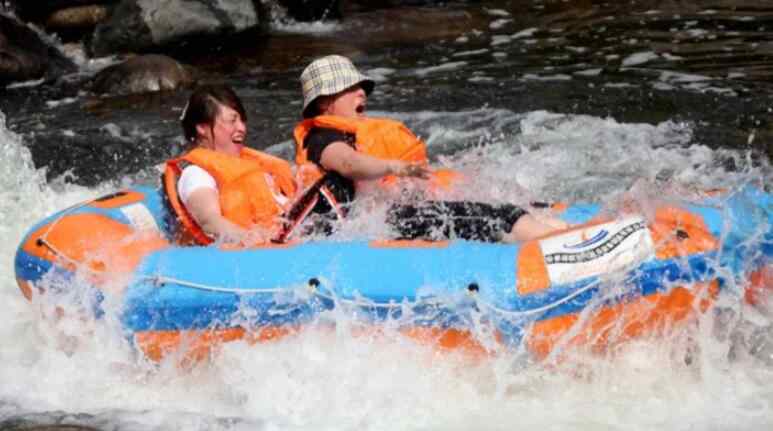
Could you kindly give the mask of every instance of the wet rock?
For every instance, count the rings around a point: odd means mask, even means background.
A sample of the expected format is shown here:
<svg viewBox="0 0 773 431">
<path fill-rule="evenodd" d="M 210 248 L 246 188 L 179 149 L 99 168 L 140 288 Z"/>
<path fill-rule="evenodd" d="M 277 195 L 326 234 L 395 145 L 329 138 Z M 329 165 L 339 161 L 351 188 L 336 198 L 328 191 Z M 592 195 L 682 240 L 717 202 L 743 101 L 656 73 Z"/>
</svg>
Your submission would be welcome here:
<svg viewBox="0 0 773 431">
<path fill-rule="evenodd" d="M 0 86 L 12 82 L 54 77 L 66 72 L 74 71 L 76 67 L 73 62 L 64 57 L 57 49 L 44 41 L 37 32 L 28 26 L 9 16 L 0 15 Z"/>
<path fill-rule="evenodd" d="M 97 74 L 93 80 L 92 91 L 103 94 L 134 94 L 150 92 L 175 90 L 189 85 L 194 82 L 193 75 L 188 67 L 167 56 L 151 54 L 131 58 L 122 63 L 108 67 Z"/>
<path fill-rule="evenodd" d="M 108 8 L 104 5 L 93 4 L 91 5 L 79 6 L 58 10 L 49 15 L 45 22 L 46 28 L 55 31 L 68 30 L 91 29 L 106 18 L 108 14 Z"/>
<path fill-rule="evenodd" d="M 119 0 L 17 0 L 17 10 L 21 19 L 32 21 L 42 21 L 56 11 L 87 5 L 109 5 L 117 2 Z"/>
<path fill-rule="evenodd" d="M 348 7 L 380 8 L 410 6 L 430 6 L 444 3 L 442 0 L 348 0 Z M 467 0 L 466 3 L 473 3 L 479 0 Z M 466 2 L 463 0 L 459 1 L 462 2 Z"/>
<path fill-rule="evenodd" d="M 13 0 L 0 0 L 0 13 L 9 14 L 16 14 L 17 7 L 15 1 Z"/>
<path fill-rule="evenodd" d="M 258 27 L 258 15 L 252 0 L 231 0 L 227 1 L 207 0 L 171 0 L 160 2 L 153 0 L 122 0 L 113 10 L 108 18 L 97 26 L 91 46 L 93 53 L 98 56 L 102 56 L 118 52 L 141 52 L 156 48 L 182 43 L 186 41 L 228 35 Z"/>
</svg>

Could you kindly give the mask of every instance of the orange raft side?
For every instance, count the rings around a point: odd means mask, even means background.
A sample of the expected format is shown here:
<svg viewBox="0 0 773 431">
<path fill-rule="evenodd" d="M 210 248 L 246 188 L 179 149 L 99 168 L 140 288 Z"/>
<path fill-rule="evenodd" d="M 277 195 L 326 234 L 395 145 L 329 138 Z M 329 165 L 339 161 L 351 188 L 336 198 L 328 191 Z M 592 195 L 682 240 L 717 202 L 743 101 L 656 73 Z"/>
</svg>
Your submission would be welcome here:
<svg viewBox="0 0 773 431">
<path fill-rule="evenodd" d="M 698 312 L 704 312 L 714 303 L 719 290 L 717 281 L 689 286 L 675 287 L 668 292 L 658 293 L 594 310 L 585 318 L 581 319 L 579 314 L 566 315 L 536 322 L 527 335 L 526 344 L 535 357 L 544 359 L 558 347 L 590 346 L 593 351 L 599 352 L 614 344 L 640 337 L 658 333 L 673 327 L 678 323 L 687 321 Z M 656 212 L 654 222 L 648 227 L 655 246 L 655 254 L 658 259 L 669 259 L 696 253 L 716 250 L 719 244 L 718 240 L 711 235 L 700 217 L 678 208 L 663 208 Z M 522 295 L 549 288 L 547 273 L 539 243 L 526 244 L 519 265 L 519 290 Z M 568 337 L 571 330 L 575 334 Z"/>
<path fill-rule="evenodd" d="M 157 232 L 151 231 L 136 232 L 132 227 L 97 213 L 78 213 L 64 216 L 40 227 L 30 234 L 21 247 L 24 252 L 70 271 L 85 270 L 93 283 L 100 285 L 108 274 L 129 273 L 135 268 L 142 258 L 151 252 L 169 246 L 169 242 Z M 22 279 L 19 285 L 26 298 L 30 299 L 33 292 L 29 284 Z M 94 202 L 99 206 L 111 205 L 110 201 Z M 115 198 L 125 201 L 126 196 Z M 112 203 L 119 207 L 121 203 Z"/>
<path fill-rule="evenodd" d="M 243 341 L 251 345 L 281 340 L 289 336 L 296 335 L 305 328 L 297 326 L 269 326 L 252 331 L 241 328 L 226 328 L 180 331 L 173 330 L 163 331 L 146 331 L 135 333 L 134 340 L 136 344 L 149 359 L 158 362 L 173 357 L 183 366 L 191 365 L 206 360 L 225 343 L 235 341 Z M 491 350 L 479 342 L 471 332 L 459 329 L 416 326 L 400 330 L 400 335 L 426 346 L 431 346 L 441 353 L 452 351 L 461 353 L 472 359 L 479 359 L 491 354 Z M 371 337 L 381 335 L 383 330 L 378 327 L 367 327 L 352 331 L 352 337 Z M 496 334 L 494 342 L 498 342 L 500 337 Z"/>
</svg>

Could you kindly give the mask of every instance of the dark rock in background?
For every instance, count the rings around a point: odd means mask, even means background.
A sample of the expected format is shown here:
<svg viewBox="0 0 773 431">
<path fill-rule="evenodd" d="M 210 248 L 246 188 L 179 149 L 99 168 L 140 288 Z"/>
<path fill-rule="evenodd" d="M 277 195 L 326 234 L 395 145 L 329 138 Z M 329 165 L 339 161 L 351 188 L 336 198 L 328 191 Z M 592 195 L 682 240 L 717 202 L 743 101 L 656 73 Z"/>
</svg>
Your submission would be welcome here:
<svg viewBox="0 0 773 431">
<path fill-rule="evenodd" d="M 116 3 L 119 0 L 16 0 L 16 10 L 20 18 L 27 21 L 42 21 L 50 15 L 58 10 L 87 5 L 108 5 Z"/>
<path fill-rule="evenodd" d="M 62 9 L 52 12 L 45 20 L 45 29 L 50 32 L 55 32 L 64 40 L 78 40 L 90 37 L 96 25 L 106 19 L 109 13 L 109 9 L 107 5 L 89 4 L 91 5 L 77 6 Z"/>
<path fill-rule="evenodd" d="M 0 85 L 5 85 L 11 82 L 53 77 L 76 70 L 75 64 L 64 56 L 55 48 L 43 40 L 39 34 L 28 26 L 9 16 L 0 15 Z"/>
<path fill-rule="evenodd" d="M 258 15 L 252 0 L 231 0 L 224 2 L 213 0 L 172 0 L 162 3 L 150 0 L 122 0 L 113 10 L 110 16 L 96 27 L 91 47 L 95 56 L 103 56 L 121 52 L 141 52 L 158 51 L 165 47 L 183 42 L 188 39 L 206 37 L 217 37 L 241 32 L 258 26 Z"/>
<path fill-rule="evenodd" d="M 170 57 L 159 55 L 150 54 L 130 58 L 122 63 L 105 68 L 96 75 L 93 80 L 92 91 L 96 93 L 117 95 L 124 94 L 135 94 L 149 92 L 175 90 L 189 85 L 194 82 L 192 74 L 186 67 Z"/>
</svg>

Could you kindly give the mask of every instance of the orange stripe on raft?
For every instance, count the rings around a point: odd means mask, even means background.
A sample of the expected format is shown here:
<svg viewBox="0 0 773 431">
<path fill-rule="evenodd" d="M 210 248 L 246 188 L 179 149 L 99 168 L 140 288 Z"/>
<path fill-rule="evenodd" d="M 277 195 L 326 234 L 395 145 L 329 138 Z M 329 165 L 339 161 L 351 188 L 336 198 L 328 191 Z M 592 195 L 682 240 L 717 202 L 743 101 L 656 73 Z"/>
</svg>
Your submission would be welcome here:
<svg viewBox="0 0 773 431">
<path fill-rule="evenodd" d="M 171 331 L 145 331 L 135 333 L 135 341 L 137 345 L 148 358 L 158 362 L 171 355 L 179 355 L 180 364 L 189 365 L 207 359 L 213 351 L 224 343 L 241 340 L 245 341 L 250 345 L 282 339 L 290 335 L 297 334 L 302 328 L 294 326 L 269 326 L 253 331 L 248 331 L 243 328 L 230 328 L 206 330 Z M 484 347 L 469 331 L 451 328 L 419 327 L 400 329 L 400 334 L 421 344 L 435 347 L 441 351 L 457 351 L 465 354 L 472 358 L 482 358 L 491 354 L 491 350 Z M 383 328 L 376 325 L 352 329 L 352 337 L 373 337 L 383 334 Z M 499 343 L 502 337 L 497 333 L 494 338 L 495 342 Z"/>
<path fill-rule="evenodd" d="M 247 331 L 243 328 L 231 328 L 204 330 L 170 331 L 147 331 L 135 333 L 135 342 L 148 358 L 154 361 L 160 361 L 169 354 L 174 353 L 182 354 L 181 363 L 188 364 L 201 361 L 207 358 L 213 349 L 225 342 L 243 340 L 251 344 L 266 342 L 279 339 L 298 332 L 298 328 L 287 326 L 270 326 L 261 328 L 256 331 Z"/>
<path fill-rule="evenodd" d="M 481 344 L 470 331 L 451 328 L 421 327 L 411 327 L 400 331 L 402 335 L 412 339 L 423 345 L 430 345 L 434 346 L 441 351 L 459 351 L 474 358 L 483 358 L 490 355 L 492 352 Z M 495 341 L 500 342 L 501 337 L 498 332 L 495 336 Z"/>
<path fill-rule="evenodd" d="M 69 215 L 41 227 L 31 234 L 22 246 L 23 251 L 39 258 L 59 265 L 72 271 L 76 269 L 70 260 L 87 265 L 93 271 L 128 272 L 134 269 L 141 259 L 152 251 L 166 247 L 170 244 L 156 232 L 135 232 L 133 228 L 103 215 L 86 213 Z M 46 245 L 38 242 L 38 238 L 42 238 L 58 252 L 67 258 L 61 258 Z"/>
<path fill-rule="evenodd" d="M 122 191 L 115 194 L 100 198 L 90 202 L 89 206 L 98 208 L 107 209 L 117 208 L 145 200 L 145 195 L 142 193 L 134 191 Z"/>
<path fill-rule="evenodd" d="M 518 258 L 516 279 L 517 291 L 522 295 L 530 294 L 548 288 L 550 283 L 545 259 L 538 241 L 528 241 L 522 245 Z"/>
<path fill-rule="evenodd" d="M 744 296 L 746 302 L 752 305 L 758 305 L 762 304 L 770 298 L 773 298 L 773 264 L 769 264 L 752 273 L 749 277 L 749 286 L 746 288 Z"/>
<path fill-rule="evenodd" d="M 443 248 L 448 247 L 449 241 L 437 241 L 415 240 L 374 240 L 369 243 L 369 246 L 375 248 Z"/>
<path fill-rule="evenodd" d="M 16 277 L 17 284 L 22 292 L 24 296 L 27 300 L 31 300 L 33 291 L 32 292 L 32 287 L 29 282 L 18 277 Z"/>
<path fill-rule="evenodd" d="M 646 335 L 664 331 L 674 324 L 683 321 L 695 312 L 695 301 L 699 300 L 698 309 L 704 313 L 715 300 L 719 290 L 717 280 L 712 282 L 696 284 L 691 290 L 681 287 L 673 288 L 668 294 L 655 294 L 639 298 L 631 302 L 621 303 L 599 310 L 585 321 L 579 322 L 579 313 L 561 316 L 535 323 L 528 335 L 526 341 L 529 349 L 537 358 L 544 359 L 557 347 L 568 348 L 587 345 L 595 352 L 599 352 L 615 344 Z M 563 339 L 570 330 L 575 334 L 569 340 Z M 573 328 L 577 324 L 583 325 L 579 328 Z"/>
<path fill-rule="evenodd" d="M 656 250 L 656 257 L 660 259 L 667 259 L 715 250 L 719 247 L 719 242 L 709 231 L 702 217 L 679 208 L 669 207 L 657 209 L 654 221 L 649 227 Z"/>
</svg>

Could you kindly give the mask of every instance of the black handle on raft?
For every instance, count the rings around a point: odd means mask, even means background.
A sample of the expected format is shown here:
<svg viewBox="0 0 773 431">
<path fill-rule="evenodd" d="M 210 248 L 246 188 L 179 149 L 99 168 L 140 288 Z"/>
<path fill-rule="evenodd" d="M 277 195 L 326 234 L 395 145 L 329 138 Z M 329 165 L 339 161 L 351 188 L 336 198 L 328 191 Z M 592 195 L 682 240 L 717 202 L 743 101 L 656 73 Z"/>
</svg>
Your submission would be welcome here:
<svg viewBox="0 0 773 431">
<path fill-rule="evenodd" d="M 284 213 L 284 222 L 281 231 L 270 241 L 274 243 L 284 243 L 297 225 L 302 222 L 302 218 L 316 201 L 321 188 L 323 187 L 330 177 L 330 173 L 326 173 L 307 189 L 300 198 L 295 201 L 289 210 Z"/>
<path fill-rule="evenodd" d="M 553 204 L 548 202 L 538 201 L 534 201 L 529 204 L 531 207 L 540 209 L 549 208 L 553 206 Z"/>
</svg>

